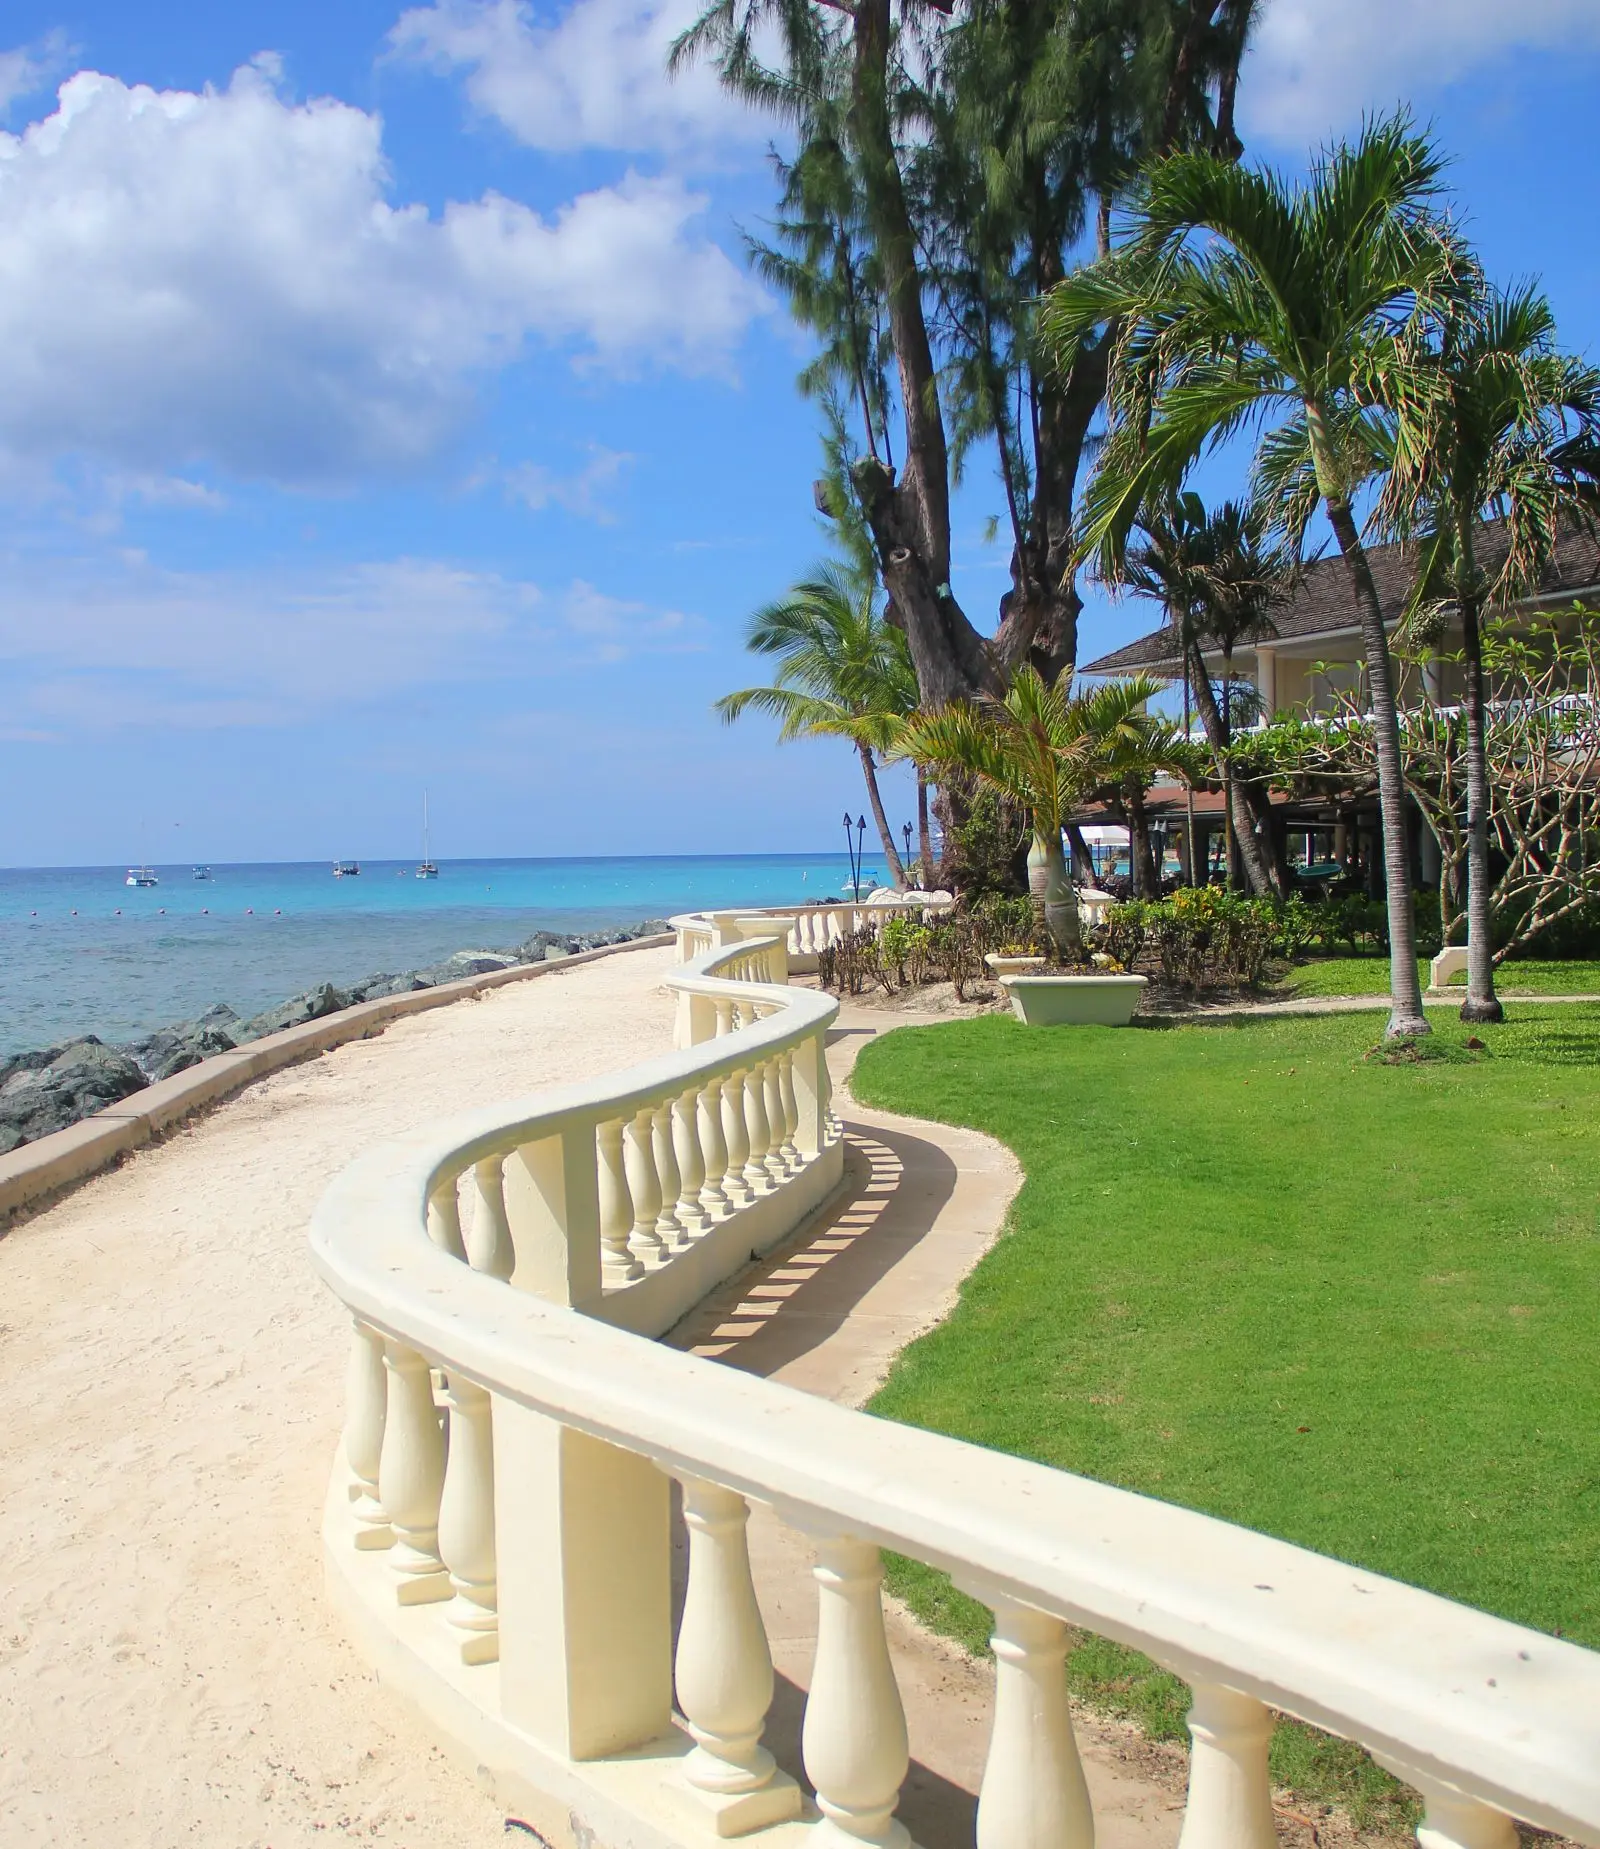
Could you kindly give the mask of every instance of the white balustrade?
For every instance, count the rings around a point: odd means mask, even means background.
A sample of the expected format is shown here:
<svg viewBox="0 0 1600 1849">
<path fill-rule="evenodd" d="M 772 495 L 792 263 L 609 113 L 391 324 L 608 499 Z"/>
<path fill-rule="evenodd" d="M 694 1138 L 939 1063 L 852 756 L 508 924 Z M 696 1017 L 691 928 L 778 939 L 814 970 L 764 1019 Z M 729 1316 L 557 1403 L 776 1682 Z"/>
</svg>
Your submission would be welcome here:
<svg viewBox="0 0 1600 1849">
<path fill-rule="evenodd" d="M 433 1394 L 431 1369 L 425 1356 L 401 1342 L 385 1342 L 384 1361 L 387 1374 L 387 1405 L 379 1468 L 379 1495 L 395 1538 L 387 1560 L 396 1578 L 396 1595 L 403 1606 L 450 1598 L 451 1586 L 438 1552 L 437 1533 L 445 1464 L 444 1438 Z"/>
<path fill-rule="evenodd" d="M 355 1548 L 372 1550 L 389 1548 L 394 1536 L 379 1496 L 380 1462 L 385 1431 L 388 1387 L 384 1358 L 384 1340 L 380 1333 L 359 1319 L 354 1319 L 347 1377 L 344 1452 L 351 1476 L 349 1491 L 354 1526 L 351 1537 Z"/>
<path fill-rule="evenodd" d="M 1188 1801 L 1178 1849 L 1277 1849 L 1277 1837 L 1267 1765 L 1273 1719 L 1261 1701 L 1216 1684 L 1195 1682 L 1188 1726 L 1192 1738 Z"/>
<path fill-rule="evenodd" d="M 852 1536 L 836 1536 L 820 1540 L 814 1574 L 819 1592 L 816 1648 L 802 1734 L 803 1760 L 824 1818 L 815 1840 L 847 1849 L 873 1844 L 876 1849 L 907 1849 L 909 1834 L 893 1817 L 910 1759 L 904 1713 L 888 1650 L 881 1601 L 882 1568 L 877 1547 Z"/>
<path fill-rule="evenodd" d="M 794 1780 L 778 1774 L 771 1753 L 760 1743 L 774 1691 L 773 1665 L 752 1579 L 746 1534 L 749 1509 L 743 1497 L 700 1478 L 681 1479 L 684 1518 L 689 1540 L 689 1570 L 675 1658 L 675 1689 L 696 1746 L 683 1762 L 684 1780 L 717 1808 L 720 1834 L 740 1833 L 798 1816 L 801 1796 Z"/>
<path fill-rule="evenodd" d="M 1094 1820 L 1071 1720 L 1065 1673 L 1068 1632 L 1063 1621 L 1026 1607 L 1001 1602 L 995 1606 L 991 1645 L 995 1660 L 995 1689 L 992 1736 L 980 1794 L 976 1834 L 977 1849 L 1094 1849 Z"/>
<path fill-rule="evenodd" d="M 820 1849 L 905 1849 L 895 1812 L 908 1766 L 907 1732 L 883 1620 L 880 1547 L 947 1567 L 993 1610 L 993 1723 L 977 1814 L 976 1849 L 1092 1849 L 1095 1823 L 1069 1715 L 1064 1668 L 1069 1619 L 1176 1665 L 1192 1685 L 1190 1778 L 1180 1849 L 1270 1849 L 1277 1843 L 1267 1758 L 1275 1710 L 1363 1743 L 1424 1795 L 1419 1849 L 1515 1849 L 1516 1819 L 1600 1847 L 1600 1658 L 1574 1646 L 1182 1509 L 864 1415 L 649 1341 L 750 1256 L 794 1231 L 839 1181 L 843 1155 L 824 1049 L 836 1002 L 785 983 L 785 949 L 744 914 L 718 914 L 693 959 L 668 979 L 680 997 L 676 1050 L 634 1071 L 414 1136 L 371 1154 L 333 1185 L 313 1221 L 312 1253 L 353 1318 L 343 1438 L 324 1523 L 329 1586 L 386 1677 L 501 1788 L 551 1793 L 551 1816 L 599 1839 L 700 1843 L 780 1826 Z M 800 1744 L 819 1810 L 808 1812 L 762 1743 L 774 1676 L 745 1539 L 751 1502 L 770 1505 L 817 1542 L 817 1639 Z M 670 1610 L 668 1476 L 681 1483 L 690 1560 L 676 1640 Z M 851 907 L 794 915 L 788 955 L 850 925 Z"/>
<path fill-rule="evenodd" d="M 655 1227 L 662 1209 L 662 1189 L 655 1162 L 654 1141 L 654 1108 L 648 1106 L 638 1112 L 627 1127 L 625 1138 L 625 1166 L 634 1217 L 629 1242 L 632 1249 L 645 1264 L 658 1262 L 664 1253 L 664 1242 Z"/>
<path fill-rule="evenodd" d="M 623 1284 L 644 1276 L 644 1266 L 629 1245 L 634 1226 L 634 1209 L 625 1163 L 623 1122 L 610 1119 L 597 1127 L 599 1222 L 603 1278 L 612 1285 Z"/>
</svg>

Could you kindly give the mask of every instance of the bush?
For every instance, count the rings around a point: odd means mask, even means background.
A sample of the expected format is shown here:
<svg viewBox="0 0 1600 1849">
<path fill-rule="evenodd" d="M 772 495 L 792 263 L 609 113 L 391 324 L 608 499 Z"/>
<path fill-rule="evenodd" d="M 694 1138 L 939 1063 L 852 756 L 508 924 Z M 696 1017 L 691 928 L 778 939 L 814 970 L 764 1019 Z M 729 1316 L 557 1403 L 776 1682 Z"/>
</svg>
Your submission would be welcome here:
<svg viewBox="0 0 1600 1849">
<path fill-rule="evenodd" d="M 967 813 L 945 829 L 944 873 L 963 898 L 975 902 L 986 895 L 1014 896 L 1024 888 L 1021 872 L 1029 832 L 1025 815 L 992 788 L 980 787 L 973 793 Z"/>
<path fill-rule="evenodd" d="M 1115 908 L 1099 936 L 1102 948 L 1127 969 L 1148 949 L 1158 957 L 1165 982 L 1193 994 L 1212 989 L 1255 986 L 1268 959 L 1281 941 L 1283 916 L 1290 908 L 1275 900 L 1246 898 L 1219 888 L 1183 888 L 1165 900 L 1127 902 Z M 1303 921 L 1294 913 L 1296 933 L 1303 934 Z"/>
</svg>

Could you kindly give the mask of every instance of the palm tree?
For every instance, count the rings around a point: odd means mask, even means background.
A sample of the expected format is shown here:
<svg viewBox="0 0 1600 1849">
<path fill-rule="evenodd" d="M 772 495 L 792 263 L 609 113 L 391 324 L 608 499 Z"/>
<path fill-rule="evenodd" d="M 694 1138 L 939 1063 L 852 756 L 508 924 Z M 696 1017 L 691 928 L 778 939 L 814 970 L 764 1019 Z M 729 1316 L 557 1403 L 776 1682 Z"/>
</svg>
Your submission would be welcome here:
<svg viewBox="0 0 1600 1849">
<path fill-rule="evenodd" d="M 1435 212 L 1442 161 L 1403 115 L 1367 125 L 1353 144 L 1342 143 L 1318 162 L 1304 187 L 1200 153 L 1178 153 L 1148 169 L 1130 195 L 1130 236 L 1112 253 L 1059 286 L 1041 312 L 1044 337 L 1065 356 L 1075 352 L 1086 331 L 1104 324 L 1114 329 L 1105 441 L 1086 495 L 1082 550 L 1109 568 L 1150 496 L 1178 490 L 1200 454 L 1279 411 L 1284 416 L 1257 444 L 1256 485 L 1295 536 L 1320 500 L 1348 569 L 1363 635 L 1379 781 L 1391 944 L 1391 1036 L 1427 1034 L 1416 961 L 1408 831 L 1392 664 L 1379 599 L 1352 500 L 1370 470 L 1371 444 L 1363 441 L 1357 389 L 1451 284 L 1461 256 Z"/>
<path fill-rule="evenodd" d="M 1233 718 L 1232 654 L 1242 641 L 1258 641 L 1276 633 L 1272 612 L 1287 601 L 1299 576 L 1298 551 L 1272 535 L 1267 514 L 1255 503 L 1226 502 L 1209 514 L 1198 494 L 1165 495 L 1140 515 L 1138 543 L 1125 546 L 1110 562 L 1114 584 L 1125 584 L 1161 600 L 1177 636 L 1187 680 L 1223 780 L 1231 878 L 1236 850 L 1251 889 L 1258 894 L 1284 893 L 1287 879 L 1270 832 L 1270 806 L 1260 786 L 1235 780 L 1229 755 Z M 1223 654 L 1222 701 L 1220 708 L 1201 651 L 1208 638 L 1219 646 Z"/>
<path fill-rule="evenodd" d="M 1414 625 L 1425 624 L 1443 602 L 1454 602 L 1462 624 L 1468 851 L 1468 983 L 1461 1019 L 1472 1022 L 1499 1021 L 1504 1013 L 1494 989 L 1482 620 L 1485 608 L 1504 608 L 1537 586 L 1566 523 L 1592 505 L 1600 482 L 1600 372 L 1557 351 L 1550 305 L 1532 285 L 1505 294 L 1477 278 L 1438 321 L 1399 351 L 1395 380 L 1379 375 L 1374 384 L 1393 412 L 1391 460 L 1378 515 L 1399 538 L 1417 540 L 1421 553 L 1406 617 Z M 1477 558 L 1478 524 L 1488 514 L 1505 520 L 1506 556 L 1492 576 Z"/>
<path fill-rule="evenodd" d="M 779 742 L 811 737 L 843 737 L 855 744 L 885 859 L 896 887 L 903 890 L 908 882 L 879 791 L 875 757 L 891 748 L 897 722 L 917 709 L 917 678 L 903 634 L 882 618 L 871 577 L 830 560 L 780 598 L 756 611 L 748 622 L 746 647 L 780 662 L 773 685 L 734 691 L 715 702 L 714 710 L 729 724 L 750 710 L 764 713 L 780 721 Z"/>
<path fill-rule="evenodd" d="M 1161 683 L 1144 675 L 1069 697 L 1064 679 L 1051 686 L 1030 665 L 1018 671 L 1003 698 L 953 702 L 936 713 L 919 713 L 899 724 L 896 750 L 926 763 L 960 769 L 1002 793 L 1030 814 L 1033 837 L 1028 859 L 1030 887 L 1037 915 L 1062 957 L 1077 962 L 1082 949 L 1077 903 L 1061 839 L 1073 807 L 1094 787 L 1120 781 L 1130 770 L 1150 768 L 1154 724 L 1142 708 L 1161 691 Z"/>
</svg>

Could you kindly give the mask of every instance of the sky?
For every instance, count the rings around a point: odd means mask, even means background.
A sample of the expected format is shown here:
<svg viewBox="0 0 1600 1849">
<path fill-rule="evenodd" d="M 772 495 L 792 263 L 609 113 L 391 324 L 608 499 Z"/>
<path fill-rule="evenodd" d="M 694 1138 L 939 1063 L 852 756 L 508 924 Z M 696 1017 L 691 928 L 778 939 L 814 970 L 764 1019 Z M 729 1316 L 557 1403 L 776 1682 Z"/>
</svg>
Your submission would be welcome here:
<svg viewBox="0 0 1600 1849">
<path fill-rule="evenodd" d="M 807 349 L 742 255 L 771 208 L 770 125 L 722 96 L 704 72 L 669 82 L 664 49 L 694 10 L 678 0 L 436 0 L 435 4 L 10 0 L 0 59 L 0 865 L 401 856 L 415 852 L 426 790 L 435 856 L 748 852 L 829 847 L 862 796 L 851 752 L 835 743 L 776 747 L 765 721 L 716 722 L 715 696 L 760 677 L 740 646 L 744 619 L 827 550 L 810 498 L 818 455 L 813 415 L 793 386 Z M 1299 171 L 1312 147 L 1406 101 L 1449 151 L 1459 207 L 1494 275 L 1544 280 L 1566 345 L 1600 360 L 1600 146 L 1586 130 L 1600 73 L 1600 3 L 1585 0 L 1271 0 L 1240 89 L 1248 156 Z M 998 490 L 976 470 L 958 498 L 956 591 L 980 627 L 992 627 L 1006 560 L 983 536 Z M 1151 627 L 1148 607 L 1093 603 L 1083 624 L 1083 659 Z M 911 819 L 909 791 L 891 779 L 892 821 Z"/>
</svg>

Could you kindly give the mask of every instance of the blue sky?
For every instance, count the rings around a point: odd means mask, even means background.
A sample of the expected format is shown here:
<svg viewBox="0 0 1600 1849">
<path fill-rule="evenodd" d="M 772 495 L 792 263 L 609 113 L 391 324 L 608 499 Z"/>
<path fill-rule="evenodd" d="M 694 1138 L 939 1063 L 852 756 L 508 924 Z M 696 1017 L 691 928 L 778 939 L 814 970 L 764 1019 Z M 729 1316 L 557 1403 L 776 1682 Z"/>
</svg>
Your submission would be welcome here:
<svg viewBox="0 0 1600 1849">
<path fill-rule="evenodd" d="M 0 59 L 0 719 L 0 865 L 116 862 L 182 837 L 187 858 L 409 854 L 426 786 L 437 855 L 742 851 L 832 844 L 840 810 L 861 800 L 849 753 L 819 744 L 776 750 L 760 721 L 717 727 L 710 700 L 751 677 L 738 642 L 744 614 L 799 573 L 825 545 L 809 505 L 817 452 L 811 414 L 792 386 L 804 349 L 742 264 L 738 234 L 768 209 L 767 131 L 702 79 L 668 85 L 660 52 L 687 12 L 671 0 L 583 0 L 569 9 L 449 0 L 434 4 L 57 4 L 12 0 Z M 1241 96 L 1250 155 L 1296 168 L 1311 145 L 1404 98 L 1450 149 L 1462 210 L 1496 274 L 1543 276 L 1567 344 L 1600 358 L 1600 151 L 1585 131 L 1600 70 L 1600 5 L 1578 0 L 1272 0 Z M 1005 561 L 981 542 L 995 489 L 975 477 L 960 499 L 957 589 L 978 622 L 991 623 Z M 1090 611 L 1085 657 L 1149 625 L 1141 608 Z"/>
</svg>

